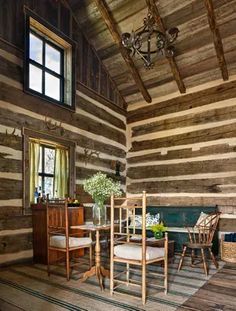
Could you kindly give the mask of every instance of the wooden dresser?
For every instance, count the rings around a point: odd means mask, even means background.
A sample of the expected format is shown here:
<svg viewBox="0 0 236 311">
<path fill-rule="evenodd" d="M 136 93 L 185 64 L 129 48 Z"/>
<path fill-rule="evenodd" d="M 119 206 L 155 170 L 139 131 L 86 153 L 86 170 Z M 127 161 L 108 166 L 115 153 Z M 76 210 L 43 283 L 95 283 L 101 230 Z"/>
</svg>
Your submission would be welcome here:
<svg viewBox="0 0 236 311">
<path fill-rule="evenodd" d="M 33 259 L 35 263 L 47 264 L 47 223 L 46 204 L 39 203 L 41 204 L 35 204 L 31 205 L 32 209 L 32 214 L 33 236 Z M 84 210 L 82 206 L 77 207 L 69 207 L 69 223 L 72 227 L 72 225 L 80 225 L 84 224 Z M 51 257 L 53 261 L 60 257 L 62 252 L 58 253 L 55 251 Z M 76 256 L 82 256 L 84 251 L 82 250 L 76 250 Z M 78 232 L 78 230 L 73 230 L 73 233 Z"/>
</svg>

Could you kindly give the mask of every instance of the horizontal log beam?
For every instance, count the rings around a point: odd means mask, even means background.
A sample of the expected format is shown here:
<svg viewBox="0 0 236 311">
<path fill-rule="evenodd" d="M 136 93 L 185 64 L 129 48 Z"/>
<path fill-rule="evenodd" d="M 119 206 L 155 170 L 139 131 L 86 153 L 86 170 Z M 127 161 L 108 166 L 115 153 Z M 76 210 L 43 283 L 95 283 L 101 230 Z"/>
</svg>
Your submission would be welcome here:
<svg viewBox="0 0 236 311">
<path fill-rule="evenodd" d="M 227 106 L 227 103 L 224 102 L 225 107 L 222 106 L 218 108 L 207 110 L 209 111 L 204 111 L 196 113 L 191 113 L 187 115 L 171 118 L 168 117 L 167 119 L 150 123 L 147 119 L 147 124 L 143 125 L 136 126 L 132 128 L 132 138 L 141 135 L 145 135 L 162 131 L 173 129 L 186 127 L 198 125 L 202 124 L 203 125 L 212 122 L 218 122 L 232 119 L 236 119 L 236 105 Z"/>
<path fill-rule="evenodd" d="M 206 156 L 213 155 L 222 154 L 230 152 L 236 152 L 236 146 L 230 145 L 226 143 L 217 145 L 215 143 L 211 146 L 202 147 L 198 150 L 192 150 L 192 148 L 185 148 L 177 150 L 170 150 L 165 154 L 161 154 L 161 152 L 154 152 L 150 154 L 146 154 L 138 156 L 131 157 L 127 159 L 127 163 L 133 165 L 131 164 L 149 163 L 153 161 L 165 161 L 179 159 L 184 159 L 188 160 L 188 158 L 193 158 L 201 156 Z"/>
<path fill-rule="evenodd" d="M 146 191 L 150 193 L 156 193 L 158 190 L 158 193 L 177 193 L 181 192 L 192 193 L 226 193 L 227 187 L 221 187 L 221 185 L 234 184 L 236 185 L 236 177 L 222 178 L 197 179 L 196 179 L 194 177 L 190 180 L 161 181 L 149 182 L 142 182 L 138 183 L 134 182 L 127 186 L 127 191 L 134 193 L 139 193 L 143 191 Z"/>
<path fill-rule="evenodd" d="M 1 200 L 18 199 L 22 198 L 23 194 L 22 181 L 8 179 L 4 178 L 0 178 L 0 196 Z"/>
<path fill-rule="evenodd" d="M 116 163 L 117 162 L 116 160 L 106 159 L 98 157 L 93 156 L 89 158 L 84 155 L 86 154 L 76 153 L 76 161 L 87 163 L 88 167 L 89 165 L 90 164 L 95 165 L 99 167 L 103 167 L 105 169 L 110 169 L 115 171 Z M 120 172 L 123 172 L 125 169 L 125 164 L 118 161 L 120 166 Z"/>
<path fill-rule="evenodd" d="M 32 249 L 32 233 L 30 232 L 31 233 L 20 234 L 5 236 L 0 236 L 0 254 L 16 253 L 17 252 L 25 250 Z"/>
<path fill-rule="evenodd" d="M 128 115 L 128 123 L 131 123 L 163 115 L 171 113 L 175 113 L 177 111 L 182 111 L 220 101 L 236 97 L 236 81 L 232 81 L 227 83 L 212 87 L 198 92 L 192 93 L 179 97 L 171 99 L 149 106 L 137 109 L 129 112 Z"/>
<path fill-rule="evenodd" d="M 223 46 L 220 33 L 216 21 L 212 0 L 204 0 L 204 1 L 207 11 L 208 20 L 209 24 L 213 37 L 215 49 L 219 64 L 220 69 L 222 74 L 223 80 L 228 80 L 229 78 L 228 71 L 224 54 Z"/>
<path fill-rule="evenodd" d="M 133 179 L 137 179 L 154 178 L 172 176 L 191 175 L 205 173 L 232 172 L 232 167 L 236 167 L 236 157 L 231 159 L 225 159 L 193 162 L 188 162 L 180 164 L 170 164 L 164 165 L 158 166 L 160 165 L 155 165 L 140 167 L 134 167 L 128 168 L 127 173 L 127 177 Z"/>
<path fill-rule="evenodd" d="M 14 230 L 26 228 L 32 228 L 32 216 L 30 215 L 25 215 L 23 216 L 19 216 L 5 217 L 0 219 L 0 231 L 3 230 Z"/>
<path fill-rule="evenodd" d="M 166 147 L 166 148 L 176 146 L 186 145 L 187 144 L 192 145 L 198 143 L 214 141 L 219 139 L 226 138 L 236 138 L 236 124 L 228 124 L 230 125 L 225 125 L 211 128 L 199 130 L 171 136 L 159 138 L 151 140 L 146 140 L 138 142 L 136 141 L 133 142 L 131 152 L 136 151 Z"/>
<path fill-rule="evenodd" d="M 46 131 L 44 120 L 40 120 L 29 116 L 31 111 L 38 113 L 38 114 L 58 119 L 58 107 L 46 103 L 42 103 L 42 101 L 36 97 L 31 96 L 13 87 L 11 87 L 4 83 L 0 83 L 0 100 L 8 102 L 29 110 L 28 116 L 27 114 L 12 113 L 8 114 L 6 119 L 6 112 L 0 109 L 0 118 L 1 124 L 15 128 L 21 129 L 24 126 L 33 130 Z M 118 157 L 125 157 L 125 151 L 118 147 L 107 144 L 102 141 L 92 139 L 79 134 L 79 127 L 82 118 L 86 122 L 87 118 L 83 118 L 78 114 L 73 114 L 63 109 L 63 123 L 71 125 L 78 128 L 78 132 L 77 133 L 67 130 L 65 130 L 64 136 L 61 138 L 72 140 L 82 147 L 87 149 L 90 144 L 92 144 L 95 150 L 117 156 Z M 106 126 L 102 125 L 102 126 L 97 122 L 101 136 Z M 60 129 L 56 130 L 50 134 L 61 137 Z M 121 131 L 110 132 L 115 133 L 119 135 L 125 145 L 125 139 L 124 135 L 120 136 Z M 90 133 L 90 129 L 88 125 L 84 125 Z M 111 140 L 116 139 L 114 136 L 112 139 L 113 134 L 110 137 Z M 107 129 L 106 137 L 109 134 L 109 130 Z M 93 122 L 91 124 L 95 124 L 97 123 Z M 94 135 L 96 133 L 95 129 Z"/>
<path fill-rule="evenodd" d="M 91 176 L 96 173 L 97 173 L 97 170 L 93 169 L 86 168 L 80 167 L 76 167 L 76 179 L 85 179 Z M 125 184 L 125 177 L 123 176 L 118 177 L 115 175 L 115 171 L 114 170 L 114 174 L 108 173 L 106 171 L 102 171 L 101 169 L 101 172 L 105 173 L 107 176 L 112 178 L 121 182 L 121 184 Z"/>
<path fill-rule="evenodd" d="M 201 211 L 201 207 L 204 206 L 213 206 L 218 205 L 220 210 L 224 209 L 225 214 L 228 210 L 231 214 L 233 209 L 236 205 L 235 206 L 236 195 L 233 197 L 224 197 L 224 195 L 217 197 L 213 193 L 212 195 L 208 197 L 200 196 L 192 196 L 188 194 L 181 196 L 178 195 L 170 197 L 167 192 L 166 196 L 160 196 L 159 193 L 155 193 L 158 195 L 154 196 L 147 196 L 147 205 L 164 205 L 171 206 L 169 205 L 176 206 L 199 206 L 199 212 Z"/>
<path fill-rule="evenodd" d="M 150 96 L 144 84 L 136 67 L 135 66 L 133 61 L 128 51 L 122 44 L 120 35 L 117 27 L 112 15 L 111 15 L 107 6 L 104 0 L 95 0 L 97 6 L 100 12 L 102 17 L 108 28 L 115 42 L 118 46 L 121 54 L 123 58 L 130 70 L 132 74 L 132 76 L 136 83 L 145 100 L 149 103 L 152 101 Z"/>
</svg>

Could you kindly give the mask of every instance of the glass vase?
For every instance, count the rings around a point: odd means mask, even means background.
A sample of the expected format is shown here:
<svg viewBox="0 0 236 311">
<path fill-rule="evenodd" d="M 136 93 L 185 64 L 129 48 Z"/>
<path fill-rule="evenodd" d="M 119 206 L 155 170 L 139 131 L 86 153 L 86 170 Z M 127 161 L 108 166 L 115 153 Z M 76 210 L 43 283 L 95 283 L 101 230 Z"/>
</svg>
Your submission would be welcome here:
<svg viewBox="0 0 236 311">
<path fill-rule="evenodd" d="M 103 201 L 98 201 L 94 203 L 93 208 L 93 224 L 98 226 L 106 224 L 107 220 L 106 213 L 106 207 Z"/>
<path fill-rule="evenodd" d="M 155 239 L 159 239 L 163 238 L 163 232 L 161 231 L 156 231 L 158 232 L 154 232 L 154 235 Z"/>
</svg>

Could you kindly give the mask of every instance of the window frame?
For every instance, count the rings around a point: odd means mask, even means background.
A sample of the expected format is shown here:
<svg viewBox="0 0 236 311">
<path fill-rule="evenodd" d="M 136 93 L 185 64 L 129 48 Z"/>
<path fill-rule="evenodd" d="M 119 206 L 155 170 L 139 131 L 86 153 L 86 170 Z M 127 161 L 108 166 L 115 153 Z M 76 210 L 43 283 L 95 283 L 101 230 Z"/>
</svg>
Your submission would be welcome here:
<svg viewBox="0 0 236 311">
<path fill-rule="evenodd" d="M 30 88 L 29 83 L 30 83 L 29 74 L 29 68 L 28 70 L 28 87 L 31 93 L 35 93 L 35 95 L 38 95 L 46 98 L 47 100 L 52 101 L 58 104 L 62 104 L 64 101 L 64 79 L 65 81 L 64 74 L 64 50 L 43 36 L 38 33 L 33 29 L 31 28 L 29 32 L 29 36 L 32 32 L 33 35 L 42 41 L 43 45 L 42 57 L 42 61 L 43 65 L 30 58 L 30 55 L 28 58 L 28 68 L 31 64 L 32 65 L 38 68 L 42 71 L 42 93 L 34 90 Z M 60 62 L 60 74 L 59 74 L 47 67 L 45 63 L 46 55 L 46 47 L 45 49 L 46 44 L 53 47 L 55 49 L 60 52 L 61 59 Z M 48 73 L 53 76 L 59 79 L 60 81 L 60 100 L 56 100 L 56 99 L 45 94 L 45 73 Z M 29 48 L 28 54 L 30 53 L 30 49 Z"/>
<path fill-rule="evenodd" d="M 38 97 L 59 107 L 65 108 L 69 110 L 75 111 L 76 87 L 75 61 L 76 49 L 76 43 L 59 30 L 40 17 L 28 8 L 24 7 L 25 15 L 25 42 L 24 65 L 24 91 L 29 94 Z M 63 58 L 60 65 L 64 68 L 61 71 L 61 77 L 63 81 L 60 80 L 61 88 L 60 101 L 44 94 L 43 88 L 41 93 L 34 90 L 29 87 L 30 80 L 29 77 L 29 68 L 31 64 L 41 69 L 43 67 L 45 71 L 42 72 L 42 86 L 45 86 L 44 79 L 46 72 L 58 78 L 58 74 L 49 68 L 38 63 L 30 58 L 30 34 L 31 32 L 41 40 L 45 41 L 50 45 L 63 53 Z M 45 59 L 42 63 L 45 64 Z"/>
<path fill-rule="evenodd" d="M 48 149 L 56 150 L 56 146 L 54 147 L 46 144 L 46 143 L 47 142 L 43 143 L 44 142 L 40 143 L 40 147 L 42 147 L 42 172 L 38 172 L 38 177 L 39 175 L 42 179 L 42 193 L 45 192 L 45 177 L 51 177 L 53 178 L 53 182 L 55 182 L 54 177 L 55 179 L 55 174 L 50 173 L 46 173 L 45 170 L 45 148 Z M 55 158 L 54 161 L 55 162 Z M 55 165 L 55 163 L 53 164 Z"/>
<path fill-rule="evenodd" d="M 38 131 L 32 130 L 24 127 L 22 128 L 23 142 L 23 209 L 24 213 L 28 213 L 31 214 L 31 209 L 29 197 L 30 191 L 29 187 L 30 183 L 30 169 L 29 165 L 30 161 L 29 146 L 30 139 L 36 140 L 40 140 L 49 146 L 54 144 L 54 146 L 58 144 L 68 149 L 69 153 L 69 170 L 68 191 L 69 197 L 73 197 L 76 190 L 76 182 L 75 184 L 76 176 L 76 170 L 75 163 L 76 153 L 75 155 L 76 149 L 76 143 L 70 140 L 69 140 L 48 134 Z"/>
</svg>

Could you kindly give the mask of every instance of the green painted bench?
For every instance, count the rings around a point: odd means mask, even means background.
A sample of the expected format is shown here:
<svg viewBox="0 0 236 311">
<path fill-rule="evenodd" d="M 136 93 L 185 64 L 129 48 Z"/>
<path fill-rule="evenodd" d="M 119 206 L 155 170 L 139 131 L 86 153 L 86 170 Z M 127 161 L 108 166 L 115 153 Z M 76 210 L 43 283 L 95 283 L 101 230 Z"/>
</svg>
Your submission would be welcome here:
<svg viewBox="0 0 236 311">
<path fill-rule="evenodd" d="M 182 252 L 182 246 L 184 242 L 188 241 L 188 235 L 186 227 L 191 227 L 195 225 L 198 219 L 201 212 L 207 213 L 211 213 L 217 211 L 217 206 L 147 206 L 147 213 L 154 215 L 158 213 L 160 214 L 160 221 L 163 221 L 168 228 L 168 233 L 169 239 L 175 241 L 175 252 Z M 212 251 L 213 249 L 214 254 L 218 254 L 218 235 L 216 231 L 213 241 L 213 246 Z M 152 236 L 152 232 L 148 230 L 147 236 Z"/>
</svg>

